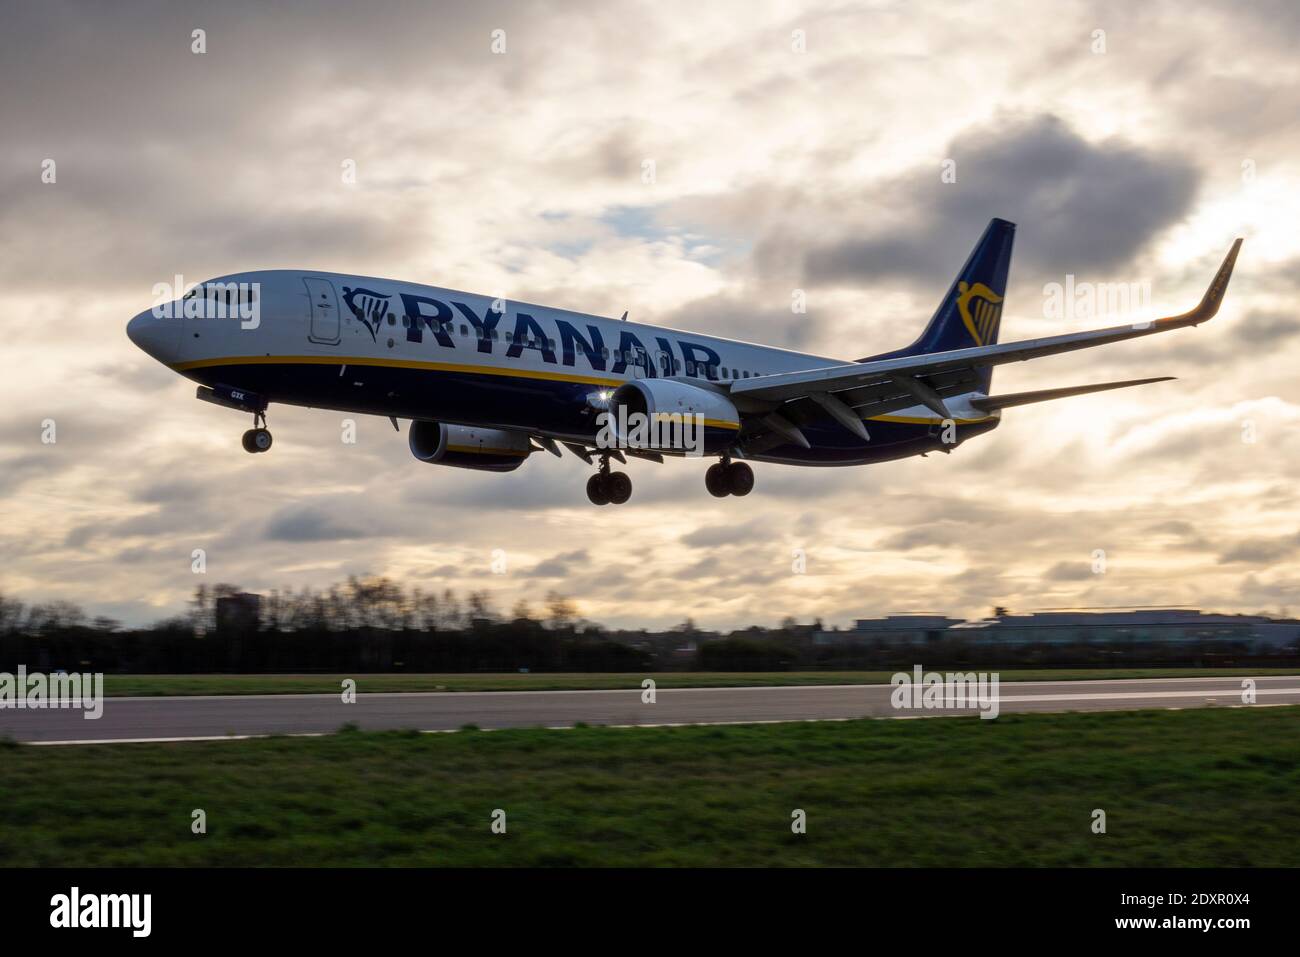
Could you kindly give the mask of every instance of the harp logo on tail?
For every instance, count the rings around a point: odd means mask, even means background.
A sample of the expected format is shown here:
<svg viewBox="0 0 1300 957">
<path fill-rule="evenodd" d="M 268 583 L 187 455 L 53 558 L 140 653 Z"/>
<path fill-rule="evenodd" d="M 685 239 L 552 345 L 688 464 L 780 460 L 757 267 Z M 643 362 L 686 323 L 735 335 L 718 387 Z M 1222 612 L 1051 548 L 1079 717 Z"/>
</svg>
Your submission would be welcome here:
<svg viewBox="0 0 1300 957">
<path fill-rule="evenodd" d="M 986 345 L 996 332 L 1001 310 L 1002 297 L 996 294 L 984 284 L 976 282 L 972 285 L 962 280 L 958 285 L 959 294 L 956 303 L 963 322 L 977 345 Z"/>
</svg>

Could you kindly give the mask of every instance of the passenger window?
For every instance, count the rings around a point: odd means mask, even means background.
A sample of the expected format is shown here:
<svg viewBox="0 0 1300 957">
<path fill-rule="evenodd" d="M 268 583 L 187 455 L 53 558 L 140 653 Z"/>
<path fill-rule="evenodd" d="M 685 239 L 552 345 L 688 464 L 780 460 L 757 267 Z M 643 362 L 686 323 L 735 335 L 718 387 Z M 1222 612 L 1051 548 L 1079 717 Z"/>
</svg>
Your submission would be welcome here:
<svg viewBox="0 0 1300 957">
<path fill-rule="evenodd" d="M 387 317 L 388 323 L 391 326 L 396 324 L 396 319 L 395 314 L 389 313 Z"/>
</svg>

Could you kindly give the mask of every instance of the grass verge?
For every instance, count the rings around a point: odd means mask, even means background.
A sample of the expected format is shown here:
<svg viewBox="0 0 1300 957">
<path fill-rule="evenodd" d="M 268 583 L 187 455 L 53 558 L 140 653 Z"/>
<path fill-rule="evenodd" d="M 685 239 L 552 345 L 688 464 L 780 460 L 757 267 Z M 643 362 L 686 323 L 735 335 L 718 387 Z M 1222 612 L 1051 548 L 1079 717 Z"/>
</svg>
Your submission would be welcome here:
<svg viewBox="0 0 1300 957">
<path fill-rule="evenodd" d="M 1300 866 L 1300 707 L 1005 716 L 993 721 L 966 718 L 678 728 L 473 731 L 434 735 L 346 730 L 332 736 L 186 744 L 4 748 L 0 753 L 0 859 L 10 866 L 155 866 L 362 865 L 485 866 L 615 865 L 636 866 Z M 207 834 L 191 834 L 192 810 L 206 811 Z M 806 811 L 807 834 L 792 834 L 791 813 Z M 507 834 L 491 833 L 491 814 L 506 811 Z M 1091 832 L 1094 808 L 1106 812 L 1107 834 Z"/>
</svg>

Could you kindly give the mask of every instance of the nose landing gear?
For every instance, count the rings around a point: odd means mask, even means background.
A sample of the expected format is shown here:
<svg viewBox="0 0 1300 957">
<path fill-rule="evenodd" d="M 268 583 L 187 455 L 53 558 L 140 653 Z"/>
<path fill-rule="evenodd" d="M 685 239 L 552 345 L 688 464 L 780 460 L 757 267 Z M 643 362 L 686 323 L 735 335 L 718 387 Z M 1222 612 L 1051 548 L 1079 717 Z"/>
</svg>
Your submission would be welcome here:
<svg viewBox="0 0 1300 957">
<path fill-rule="evenodd" d="M 589 478 L 587 485 L 587 494 L 591 502 L 596 505 L 616 504 L 621 505 L 629 500 L 632 492 L 632 482 L 625 472 L 610 471 L 608 454 L 603 454 L 601 458 L 600 470 Z"/>
<path fill-rule="evenodd" d="M 250 453 L 260 453 L 268 451 L 272 444 L 272 434 L 266 427 L 266 420 L 264 412 L 255 412 L 254 417 L 254 428 L 247 430 L 242 437 L 243 448 Z"/>
<path fill-rule="evenodd" d="M 728 495 L 745 496 L 754 488 L 754 477 L 751 467 L 746 463 L 732 461 L 725 455 L 720 462 L 713 465 L 706 471 L 705 480 L 706 487 L 710 494 L 720 498 Z"/>
</svg>

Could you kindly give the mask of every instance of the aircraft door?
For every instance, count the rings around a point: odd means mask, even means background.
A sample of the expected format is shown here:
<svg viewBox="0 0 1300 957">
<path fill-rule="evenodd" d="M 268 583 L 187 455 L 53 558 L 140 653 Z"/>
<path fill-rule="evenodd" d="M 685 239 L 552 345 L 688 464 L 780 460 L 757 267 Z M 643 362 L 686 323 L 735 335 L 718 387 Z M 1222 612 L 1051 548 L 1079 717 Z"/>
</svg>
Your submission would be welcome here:
<svg viewBox="0 0 1300 957">
<path fill-rule="evenodd" d="M 309 340 L 316 343 L 336 345 L 341 341 L 341 324 L 337 295 L 333 285 L 329 280 L 312 277 L 304 277 L 310 306 Z"/>
</svg>

